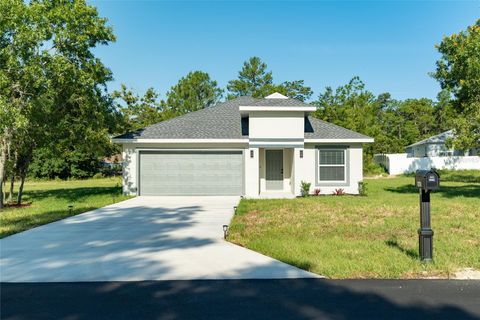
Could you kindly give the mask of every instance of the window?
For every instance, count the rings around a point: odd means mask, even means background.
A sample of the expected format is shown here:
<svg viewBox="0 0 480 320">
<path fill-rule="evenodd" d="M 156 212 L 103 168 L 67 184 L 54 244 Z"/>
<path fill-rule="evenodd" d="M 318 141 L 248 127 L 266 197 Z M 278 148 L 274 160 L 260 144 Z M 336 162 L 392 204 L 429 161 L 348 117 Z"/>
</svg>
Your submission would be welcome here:
<svg viewBox="0 0 480 320">
<path fill-rule="evenodd" d="M 324 148 L 318 150 L 318 182 L 346 182 L 346 149 L 322 149 Z"/>
</svg>

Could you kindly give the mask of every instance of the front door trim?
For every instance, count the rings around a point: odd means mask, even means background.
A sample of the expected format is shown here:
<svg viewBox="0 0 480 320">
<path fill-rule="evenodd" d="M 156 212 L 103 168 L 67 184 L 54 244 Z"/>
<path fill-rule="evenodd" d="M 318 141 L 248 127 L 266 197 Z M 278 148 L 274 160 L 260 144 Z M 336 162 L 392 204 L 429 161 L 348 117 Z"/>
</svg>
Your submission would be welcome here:
<svg viewBox="0 0 480 320">
<path fill-rule="evenodd" d="M 265 175 L 266 185 L 265 187 L 267 191 L 273 191 L 271 190 L 280 191 L 284 189 L 283 183 L 284 179 L 283 156 L 283 149 L 265 149 Z M 273 161 L 269 163 L 269 153 L 270 155 L 270 159 Z M 274 157 L 272 160 L 272 156 Z"/>
</svg>

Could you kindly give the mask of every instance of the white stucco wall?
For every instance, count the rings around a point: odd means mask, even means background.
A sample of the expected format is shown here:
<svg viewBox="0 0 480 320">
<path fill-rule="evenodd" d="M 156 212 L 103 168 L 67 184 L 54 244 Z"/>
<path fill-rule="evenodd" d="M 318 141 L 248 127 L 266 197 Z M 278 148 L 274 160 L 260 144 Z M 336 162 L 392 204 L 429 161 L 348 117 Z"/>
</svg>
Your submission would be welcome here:
<svg viewBox="0 0 480 320">
<path fill-rule="evenodd" d="M 285 138 L 299 138 L 303 139 L 304 135 L 304 112 L 289 112 L 271 111 L 269 112 L 261 111 L 249 113 L 249 139 L 268 138 L 272 139 Z"/>
<path fill-rule="evenodd" d="M 244 153 L 245 155 L 245 178 L 244 182 L 245 186 L 245 196 L 251 198 L 257 197 L 259 195 L 260 179 L 259 161 L 260 157 L 259 148 L 247 148 Z M 253 151 L 253 158 L 250 157 L 250 151 Z"/>
<path fill-rule="evenodd" d="M 317 146 L 328 146 L 334 144 L 309 144 L 311 143 L 305 145 L 303 159 L 299 156 L 301 148 L 296 148 L 294 158 L 295 178 L 295 194 L 300 196 L 300 187 L 301 181 L 303 181 L 311 183 L 310 193 L 313 193 L 315 188 L 320 188 L 322 194 L 331 194 L 336 189 L 343 188 L 345 192 L 351 194 L 358 194 L 358 182 L 363 181 L 363 161 L 362 144 L 341 144 L 347 147 L 348 168 L 347 169 L 347 182 L 343 183 L 331 183 L 327 185 L 318 182 L 316 177 L 317 171 L 317 163 L 316 158 Z M 335 144 L 337 147 L 339 144 Z"/>
<path fill-rule="evenodd" d="M 244 176 L 245 196 L 251 198 L 258 197 L 261 191 L 265 191 L 265 153 L 263 148 L 250 148 L 245 145 L 231 144 L 201 144 L 123 144 L 123 151 L 124 166 L 123 175 L 123 190 L 125 194 L 136 195 L 137 191 L 138 155 L 138 150 L 159 149 L 184 149 L 188 150 L 199 149 L 213 149 L 224 150 L 243 149 L 244 153 L 245 177 Z M 322 194 L 330 194 L 337 188 L 343 188 L 345 192 L 354 194 L 358 193 L 358 182 L 363 180 L 362 163 L 362 148 L 361 144 L 349 144 L 347 149 L 349 161 L 348 178 L 348 183 L 326 186 L 317 184 L 316 175 L 316 146 L 320 144 L 305 144 L 305 148 L 284 148 L 284 191 L 291 191 L 296 195 L 300 195 L 300 184 L 302 180 L 311 183 L 311 187 L 310 191 L 312 194 L 315 188 L 320 188 Z M 250 150 L 253 150 L 254 157 L 250 158 Z M 303 150 L 303 158 L 300 158 L 300 150 Z"/>
</svg>

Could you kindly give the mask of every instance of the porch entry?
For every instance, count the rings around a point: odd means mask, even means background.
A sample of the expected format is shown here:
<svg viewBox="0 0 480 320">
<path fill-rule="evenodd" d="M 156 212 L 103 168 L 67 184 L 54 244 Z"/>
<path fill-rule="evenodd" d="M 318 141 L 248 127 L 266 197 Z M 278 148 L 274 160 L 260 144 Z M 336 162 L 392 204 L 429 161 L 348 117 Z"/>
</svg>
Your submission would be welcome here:
<svg viewBox="0 0 480 320">
<path fill-rule="evenodd" d="M 266 190 L 283 190 L 284 186 L 283 185 L 283 154 L 283 150 L 265 150 L 266 166 Z"/>
</svg>

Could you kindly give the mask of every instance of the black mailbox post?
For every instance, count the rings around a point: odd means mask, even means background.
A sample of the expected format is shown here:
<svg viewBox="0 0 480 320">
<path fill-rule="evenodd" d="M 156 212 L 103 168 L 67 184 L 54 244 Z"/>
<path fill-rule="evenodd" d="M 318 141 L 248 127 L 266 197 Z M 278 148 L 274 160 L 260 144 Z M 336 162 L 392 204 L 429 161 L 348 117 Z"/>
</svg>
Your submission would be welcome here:
<svg viewBox="0 0 480 320">
<path fill-rule="evenodd" d="M 418 229 L 419 241 L 419 254 L 422 261 L 427 262 L 432 261 L 433 243 L 433 231 L 430 225 L 430 192 L 433 190 L 438 190 L 440 187 L 440 176 L 435 170 L 417 170 L 415 178 L 415 183 L 420 191 L 420 229 Z"/>
</svg>

